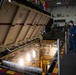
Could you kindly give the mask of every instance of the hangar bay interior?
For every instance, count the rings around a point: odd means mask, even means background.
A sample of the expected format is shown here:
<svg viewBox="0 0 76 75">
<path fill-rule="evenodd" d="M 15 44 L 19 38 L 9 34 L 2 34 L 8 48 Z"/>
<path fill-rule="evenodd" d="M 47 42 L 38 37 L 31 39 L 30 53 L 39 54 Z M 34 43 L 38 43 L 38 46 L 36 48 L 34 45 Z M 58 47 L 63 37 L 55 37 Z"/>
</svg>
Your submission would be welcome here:
<svg viewBox="0 0 76 75">
<path fill-rule="evenodd" d="M 0 37 L 0 69 L 5 69 L 3 70 L 4 72 L 6 68 L 8 70 L 15 71 L 12 74 L 15 72 L 18 72 L 22 74 L 23 75 L 44 75 L 48 72 L 51 72 L 53 70 L 52 66 L 55 66 L 57 59 L 55 60 L 53 59 L 57 57 L 57 53 L 58 49 L 57 44 L 57 39 L 60 38 L 61 38 L 62 42 L 61 40 L 60 44 L 62 47 L 64 43 L 64 31 L 62 37 L 55 38 L 51 38 L 49 41 L 47 37 L 49 37 L 50 35 L 50 33 L 47 33 L 45 36 L 45 31 L 44 31 L 47 24 L 49 25 L 49 20 L 52 23 L 51 21 L 53 21 L 50 13 L 44 10 L 43 10 L 39 7 L 25 0 L 24 1 L 18 0 L 11 0 L 11 3 L 10 0 L 3 0 L 0 5 Z M 47 38 L 47 40 L 42 40 L 45 39 Z M 3 75 L 2 73 L 1 75 Z M 16 73 L 15 75 L 17 75 Z"/>
</svg>

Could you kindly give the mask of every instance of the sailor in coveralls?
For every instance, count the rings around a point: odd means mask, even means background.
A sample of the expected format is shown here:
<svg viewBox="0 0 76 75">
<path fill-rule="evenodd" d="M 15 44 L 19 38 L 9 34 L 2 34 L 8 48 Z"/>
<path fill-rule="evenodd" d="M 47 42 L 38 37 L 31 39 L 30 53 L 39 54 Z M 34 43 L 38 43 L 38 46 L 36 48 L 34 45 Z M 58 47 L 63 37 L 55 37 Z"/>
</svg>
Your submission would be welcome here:
<svg viewBox="0 0 76 75">
<path fill-rule="evenodd" d="M 70 21 L 69 24 L 70 25 L 69 32 L 69 43 L 70 47 L 69 50 L 73 50 L 74 49 L 76 53 L 76 43 L 75 39 L 76 31 L 76 27 L 73 22 L 74 21 Z"/>
</svg>

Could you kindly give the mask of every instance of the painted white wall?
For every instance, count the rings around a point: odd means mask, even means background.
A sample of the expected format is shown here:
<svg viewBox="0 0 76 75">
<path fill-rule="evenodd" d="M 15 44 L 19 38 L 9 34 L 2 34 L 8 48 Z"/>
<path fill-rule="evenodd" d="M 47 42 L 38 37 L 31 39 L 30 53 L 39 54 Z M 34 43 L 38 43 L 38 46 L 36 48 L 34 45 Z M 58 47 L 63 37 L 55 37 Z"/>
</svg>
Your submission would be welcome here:
<svg viewBox="0 0 76 75">
<path fill-rule="evenodd" d="M 70 22 L 68 21 L 73 20 L 76 25 L 76 15 L 75 17 L 76 13 L 76 6 L 69 6 L 67 9 L 66 6 L 61 6 L 63 7 L 56 7 L 51 11 L 51 15 L 52 14 L 56 17 L 53 17 L 54 20 L 65 19 L 66 19 L 66 22 Z M 65 17 L 57 17 L 57 14 L 61 14 Z M 60 25 L 64 25 L 66 23 L 57 23 Z M 68 17 L 66 16 L 69 15 Z"/>
</svg>

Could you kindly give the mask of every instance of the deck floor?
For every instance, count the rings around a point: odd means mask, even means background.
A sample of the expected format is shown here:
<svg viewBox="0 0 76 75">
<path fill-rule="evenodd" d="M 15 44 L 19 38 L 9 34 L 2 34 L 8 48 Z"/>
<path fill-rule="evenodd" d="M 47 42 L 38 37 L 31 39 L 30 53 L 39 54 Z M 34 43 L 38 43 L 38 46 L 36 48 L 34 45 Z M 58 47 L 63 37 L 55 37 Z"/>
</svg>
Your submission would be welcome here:
<svg viewBox="0 0 76 75">
<path fill-rule="evenodd" d="M 69 51 L 67 55 L 64 55 L 61 61 L 61 75 L 76 75 L 76 53 L 72 50 L 73 51 Z"/>
</svg>

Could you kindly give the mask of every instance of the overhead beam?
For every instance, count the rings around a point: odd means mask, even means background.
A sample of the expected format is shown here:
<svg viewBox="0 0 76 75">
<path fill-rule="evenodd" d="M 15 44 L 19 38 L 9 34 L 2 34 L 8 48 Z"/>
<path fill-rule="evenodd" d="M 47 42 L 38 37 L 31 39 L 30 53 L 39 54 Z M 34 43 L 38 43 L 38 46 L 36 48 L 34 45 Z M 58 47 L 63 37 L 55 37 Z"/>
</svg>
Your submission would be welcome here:
<svg viewBox="0 0 76 75">
<path fill-rule="evenodd" d="M 25 0 L 14 0 L 14 1 L 24 5 L 31 8 L 43 13 L 50 16 L 50 13 L 42 9 L 40 6 L 33 4 L 32 3 Z"/>
</svg>

